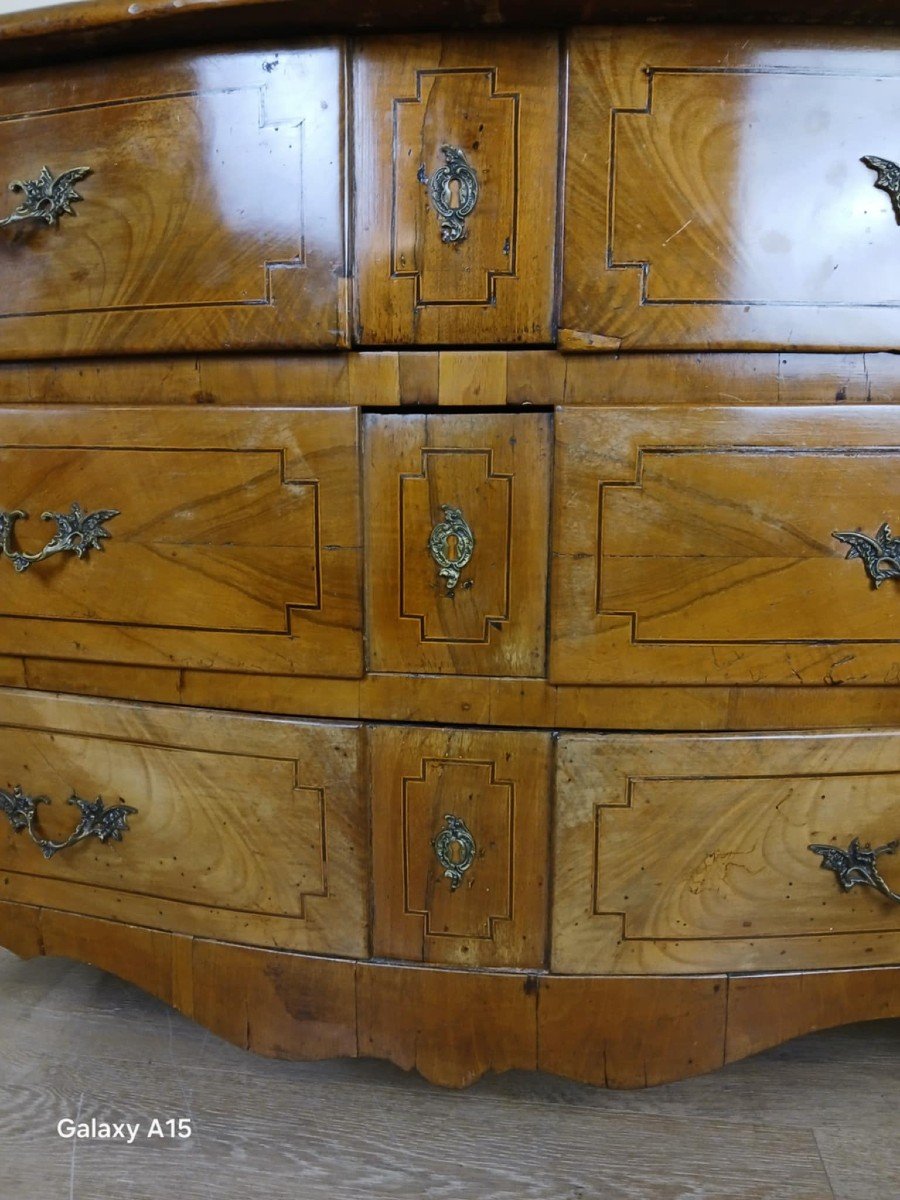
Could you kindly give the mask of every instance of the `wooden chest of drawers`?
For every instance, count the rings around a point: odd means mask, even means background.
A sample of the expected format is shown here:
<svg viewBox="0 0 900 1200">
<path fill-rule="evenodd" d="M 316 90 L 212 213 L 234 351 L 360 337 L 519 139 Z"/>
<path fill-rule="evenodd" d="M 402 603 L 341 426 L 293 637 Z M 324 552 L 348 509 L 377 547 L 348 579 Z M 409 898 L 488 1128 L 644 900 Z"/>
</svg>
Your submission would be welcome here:
<svg viewBox="0 0 900 1200">
<path fill-rule="evenodd" d="M 0 218 L 0 551 L 0 942 L 22 954 L 69 954 L 117 971 L 250 1050 L 300 1057 L 380 1055 L 457 1086 L 487 1071 L 529 1066 L 620 1087 L 700 1072 L 815 1027 L 900 1013 L 900 616 L 900 521 L 896 258 L 900 253 L 900 165 L 894 165 L 896 32 L 646 27 L 577 26 L 561 5 L 560 28 L 349 35 L 347 14 L 215 49 L 210 24 L 165 26 L 155 52 L 89 5 L 33 18 L 14 21 L 0 81 L 0 169 L 19 189 Z M 82 28 L 110 49 L 142 53 L 76 61 Z"/>
</svg>

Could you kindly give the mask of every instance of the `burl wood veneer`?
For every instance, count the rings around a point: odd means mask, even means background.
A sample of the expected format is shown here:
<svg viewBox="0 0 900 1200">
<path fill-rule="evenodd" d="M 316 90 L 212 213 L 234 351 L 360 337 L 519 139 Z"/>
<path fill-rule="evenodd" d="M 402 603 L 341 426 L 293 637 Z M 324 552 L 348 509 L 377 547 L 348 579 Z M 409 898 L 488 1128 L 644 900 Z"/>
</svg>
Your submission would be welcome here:
<svg viewBox="0 0 900 1200">
<path fill-rule="evenodd" d="M 537 1068 L 608 1087 L 642 1086 L 696 1074 L 815 1028 L 900 1014 L 900 686 L 900 491 L 897 484 L 900 189 L 896 31 L 598 25 L 599 20 L 671 16 L 669 0 L 553 5 L 538 29 L 519 2 L 460 10 L 403 0 L 374 9 L 244 0 L 128 7 L 96 1 L 9 19 L 0 41 L 0 181 L 19 182 L 0 216 L 0 943 L 22 955 L 70 955 L 122 975 L 246 1050 L 285 1057 L 380 1056 L 453 1087 L 491 1071 Z M 840 19 L 894 17 L 873 0 Z M 761 0 L 728 15 L 773 16 Z"/>
</svg>

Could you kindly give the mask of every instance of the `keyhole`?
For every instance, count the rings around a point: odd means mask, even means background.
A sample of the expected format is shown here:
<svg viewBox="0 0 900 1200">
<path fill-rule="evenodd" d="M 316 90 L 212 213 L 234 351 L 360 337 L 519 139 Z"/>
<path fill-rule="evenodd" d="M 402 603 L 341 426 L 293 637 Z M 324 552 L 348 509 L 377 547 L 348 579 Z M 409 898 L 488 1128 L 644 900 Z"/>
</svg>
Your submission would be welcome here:
<svg viewBox="0 0 900 1200">
<path fill-rule="evenodd" d="M 446 539 L 446 556 L 450 562 L 455 562 L 458 558 L 459 540 L 457 534 L 449 533 Z"/>
<path fill-rule="evenodd" d="M 448 205 L 451 209 L 456 210 L 460 207 L 460 181 L 456 179 L 450 179 L 448 186 Z"/>
<path fill-rule="evenodd" d="M 458 865 L 465 859 L 465 849 L 461 842 L 454 840 L 449 843 L 448 854 L 447 856 L 452 865 Z"/>
</svg>

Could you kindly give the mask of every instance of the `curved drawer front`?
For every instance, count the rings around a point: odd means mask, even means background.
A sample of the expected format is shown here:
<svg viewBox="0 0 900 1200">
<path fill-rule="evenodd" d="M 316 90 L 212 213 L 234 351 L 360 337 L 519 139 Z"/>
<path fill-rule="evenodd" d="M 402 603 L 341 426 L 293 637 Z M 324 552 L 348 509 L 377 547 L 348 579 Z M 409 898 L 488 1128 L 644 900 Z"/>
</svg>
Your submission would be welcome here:
<svg viewBox="0 0 900 1200">
<path fill-rule="evenodd" d="M 547 912 L 551 742 L 550 733 L 384 727 L 369 729 L 372 798 L 374 919 L 373 945 L 376 956 L 451 965 L 495 967 L 540 967 L 544 964 Z"/>
<path fill-rule="evenodd" d="M 358 727 L 269 720 L 180 709 L 165 710 L 103 702 L 5 693 L 0 726 L 0 877 L 3 899 L 229 941 L 355 956 L 367 955 L 367 837 L 364 793 L 359 775 Z M 45 841 L 63 842 L 72 832 L 83 810 L 65 801 L 74 796 L 89 806 L 98 797 L 113 812 L 127 805 L 126 824 L 104 839 L 99 832 L 45 859 L 24 827 L 16 831 L 9 811 L 43 795 L 51 802 L 37 804 L 33 831 Z"/>
<path fill-rule="evenodd" d="M 896 682 L 900 628 L 900 546 L 889 530 L 900 525 L 900 421 L 895 408 L 873 409 L 659 409 L 562 411 L 557 416 L 550 676 L 557 683 L 882 685 Z"/>
<path fill-rule="evenodd" d="M 895 839 L 900 838 L 900 737 L 894 732 L 797 736 L 564 736 L 559 740 L 551 967 L 560 972 L 603 973 L 774 970 L 872 965 L 896 962 L 900 947 L 900 857 Z M 867 845 L 879 852 L 868 863 Z"/>
<path fill-rule="evenodd" d="M 893 348 L 900 338 L 900 287 L 896 267 L 900 250 L 900 166 L 861 161 L 896 159 L 900 98 L 897 34 L 709 31 L 688 38 L 679 30 L 605 30 L 580 30 L 571 36 L 563 313 L 564 345 L 586 348 Z"/>
<path fill-rule="evenodd" d="M 361 672 L 360 549 L 356 413 L 346 410 L 89 409 L 0 410 L 0 508 L 6 513 L 0 629 L 2 653 L 104 662 L 290 674 L 355 676 Z M 83 519 L 73 534 L 73 505 L 79 505 Z"/>
<path fill-rule="evenodd" d="M 549 343 L 554 339 L 554 236 L 557 200 L 559 60 L 557 37 L 505 35 L 502 39 L 479 36 L 384 38 L 360 42 L 354 56 L 355 136 L 355 243 L 358 272 L 357 335 L 362 344 Z"/>
<path fill-rule="evenodd" d="M 0 229 L 0 257 L 4 282 L 0 311 L 0 357 L 255 347 L 333 347 L 347 340 L 342 291 L 343 253 L 341 157 L 342 51 L 338 43 L 317 43 L 291 51 L 161 55 L 8 76 L 0 85 L 0 182 L 40 183 L 44 166 L 54 179 L 47 192 L 66 188 L 69 170 L 91 172 L 68 183 L 80 199 L 68 198 L 66 207 L 16 221 Z M 20 191 L 0 212 L 4 218 L 28 195 Z"/>
<path fill-rule="evenodd" d="M 365 418 L 366 566 L 369 668 L 375 671 L 517 676 L 539 676 L 544 674 L 547 558 L 552 420 L 548 414 L 480 414 L 369 415 Z"/>
</svg>

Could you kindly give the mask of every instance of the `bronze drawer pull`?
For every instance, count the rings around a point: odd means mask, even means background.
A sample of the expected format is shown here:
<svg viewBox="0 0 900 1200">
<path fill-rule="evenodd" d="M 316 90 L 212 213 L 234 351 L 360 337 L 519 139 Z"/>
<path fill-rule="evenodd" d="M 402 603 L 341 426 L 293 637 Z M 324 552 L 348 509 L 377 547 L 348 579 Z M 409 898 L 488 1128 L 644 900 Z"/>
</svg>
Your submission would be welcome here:
<svg viewBox="0 0 900 1200">
<path fill-rule="evenodd" d="M 439 219 L 442 242 L 449 244 L 461 242 L 468 235 L 465 220 L 474 210 L 478 199 L 479 187 L 476 174 L 459 148 L 444 144 L 441 149 L 446 163 L 433 172 L 429 180 L 424 171 L 424 167 L 420 167 L 419 174 L 420 181 L 428 184 L 430 197 Z M 457 185 L 457 204 L 453 205 L 453 184 Z"/>
<path fill-rule="evenodd" d="M 893 891 L 879 873 L 875 864 L 878 856 L 895 853 L 900 843 L 900 838 L 874 849 L 869 846 L 861 847 L 859 838 L 854 838 L 846 851 L 832 845 L 810 844 L 807 849 L 822 856 L 821 867 L 834 872 L 842 889 L 847 892 L 857 885 L 872 887 L 890 900 L 900 904 L 900 894 Z"/>
<path fill-rule="evenodd" d="M 446 825 L 435 837 L 432 844 L 445 877 L 449 879 L 451 891 L 455 891 L 461 883 L 464 873 L 470 869 L 476 857 L 476 846 L 473 836 L 462 819 L 447 813 L 444 818 Z"/>
<path fill-rule="evenodd" d="M 873 186 L 887 193 L 891 201 L 896 221 L 900 225 L 900 167 L 892 161 L 876 156 L 863 156 L 860 160 L 877 174 Z"/>
<path fill-rule="evenodd" d="M 108 539 L 111 535 L 103 526 L 105 522 L 120 514 L 118 510 L 100 510 L 86 514 L 77 503 L 73 503 L 69 515 L 45 511 L 41 516 L 41 520 L 54 520 L 57 525 L 57 532 L 40 551 L 30 554 L 15 549 L 12 544 L 15 522 L 28 516 L 23 510 L 0 511 L 0 550 L 3 556 L 11 560 L 17 572 L 25 571 L 33 564 L 44 560 L 58 553 L 70 552 L 80 559 L 86 556 L 90 549 L 103 550 L 102 539 Z"/>
<path fill-rule="evenodd" d="M 461 509 L 447 505 L 440 505 L 446 519 L 435 526 L 429 538 L 428 548 L 438 568 L 438 577 L 446 580 L 447 596 L 453 596 L 461 574 L 471 559 L 475 545 L 474 535 L 463 515 Z"/>
<path fill-rule="evenodd" d="M 26 830 L 34 843 L 40 848 L 45 859 L 50 859 L 57 853 L 90 837 L 97 837 L 103 844 L 110 840 L 121 842 L 124 832 L 128 830 L 127 818 L 137 813 L 138 809 L 122 804 L 107 807 L 99 796 L 95 801 L 87 801 L 73 793 L 67 802 L 80 809 L 81 817 L 72 834 L 65 841 L 57 842 L 41 837 L 36 827 L 38 805 L 51 803 L 48 797 L 42 796 L 30 797 L 17 785 L 10 791 L 0 789 L 0 811 L 5 812 L 14 830 L 18 832 Z"/>
<path fill-rule="evenodd" d="M 845 559 L 861 559 L 866 570 L 876 589 L 883 581 L 891 579 L 900 579 L 900 539 L 893 538 L 889 524 L 883 523 L 872 539 L 858 531 L 834 532 L 832 536 L 850 547 Z"/>
<path fill-rule="evenodd" d="M 24 199 L 9 216 L 0 221 L 0 227 L 31 219 L 42 221 L 51 226 L 56 225 L 61 214 L 77 215 L 71 207 L 72 203 L 84 199 L 75 190 L 73 185 L 90 174 L 92 169 L 88 167 L 80 167 L 64 172 L 55 179 L 47 166 L 44 166 L 36 180 L 14 180 L 8 185 L 10 191 L 24 193 Z"/>
</svg>

